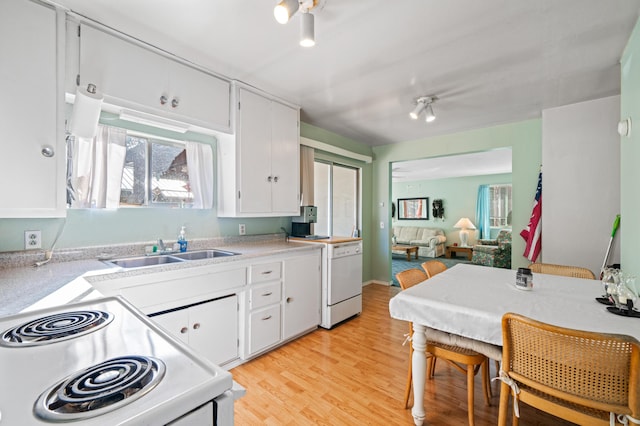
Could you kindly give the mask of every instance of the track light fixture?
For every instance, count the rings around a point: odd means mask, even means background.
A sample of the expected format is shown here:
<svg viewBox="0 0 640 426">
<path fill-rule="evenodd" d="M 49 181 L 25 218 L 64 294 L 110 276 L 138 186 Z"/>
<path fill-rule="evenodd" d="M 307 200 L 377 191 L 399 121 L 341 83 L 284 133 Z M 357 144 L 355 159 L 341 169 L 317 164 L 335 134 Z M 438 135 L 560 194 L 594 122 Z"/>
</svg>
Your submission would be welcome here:
<svg viewBox="0 0 640 426">
<path fill-rule="evenodd" d="M 300 34 L 300 45 L 306 47 L 310 47 L 315 45 L 314 23 L 314 16 L 310 11 L 318 6 L 319 3 L 324 2 L 324 0 L 282 0 L 274 7 L 274 16 L 277 22 L 285 25 L 292 18 L 295 13 L 299 11 L 301 12 Z"/>
<path fill-rule="evenodd" d="M 424 96 L 418 97 L 415 101 L 416 105 L 414 109 L 410 112 L 409 116 L 414 120 L 418 118 L 422 112 L 426 110 L 425 121 L 429 123 L 435 120 L 436 117 L 433 111 L 432 105 L 438 98 L 432 95 L 430 96 Z"/>
</svg>

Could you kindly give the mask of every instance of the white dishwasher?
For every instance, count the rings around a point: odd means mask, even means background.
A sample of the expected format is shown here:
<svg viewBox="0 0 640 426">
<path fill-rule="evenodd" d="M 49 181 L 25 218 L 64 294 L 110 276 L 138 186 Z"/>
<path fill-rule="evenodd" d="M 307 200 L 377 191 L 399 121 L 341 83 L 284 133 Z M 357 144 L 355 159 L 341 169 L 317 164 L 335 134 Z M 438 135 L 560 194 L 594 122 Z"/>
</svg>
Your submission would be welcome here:
<svg viewBox="0 0 640 426">
<path fill-rule="evenodd" d="M 362 241 L 357 241 L 333 244 L 326 244 L 327 248 L 322 255 L 327 279 L 323 279 L 322 304 L 321 326 L 328 329 L 340 322 L 362 312 Z"/>
</svg>

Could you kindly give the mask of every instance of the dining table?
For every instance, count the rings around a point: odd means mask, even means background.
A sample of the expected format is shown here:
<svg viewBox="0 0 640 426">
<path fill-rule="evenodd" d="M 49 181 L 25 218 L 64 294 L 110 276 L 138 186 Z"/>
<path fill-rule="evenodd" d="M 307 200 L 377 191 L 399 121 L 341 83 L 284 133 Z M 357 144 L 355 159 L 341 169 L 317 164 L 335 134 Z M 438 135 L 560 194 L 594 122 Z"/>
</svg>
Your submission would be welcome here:
<svg viewBox="0 0 640 426">
<path fill-rule="evenodd" d="M 495 268 L 471 264 L 458 264 L 425 281 L 400 292 L 389 301 L 390 317 L 413 323 L 413 336 L 412 377 L 414 400 L 412 414 L 416 425 L 422 425 L 425 418 L 424 395 L 426 372 L 426 340 L 457 345 L 478 351 L 495 360 L 501 360 L 502 334 L 502 316 L 508 312 L 517 313 L 539 321 L 567 328 L 597 332 L 629 335 L 640 341 L 640 318 L 615 314 L 609 311 L 606 306 L 595 299 L 603 295 L 604 290 L 601 282 L 597 280 L 533 273 L 532 288 L 526 290 L 516 286 L 516 270 Z"/>
</svg>

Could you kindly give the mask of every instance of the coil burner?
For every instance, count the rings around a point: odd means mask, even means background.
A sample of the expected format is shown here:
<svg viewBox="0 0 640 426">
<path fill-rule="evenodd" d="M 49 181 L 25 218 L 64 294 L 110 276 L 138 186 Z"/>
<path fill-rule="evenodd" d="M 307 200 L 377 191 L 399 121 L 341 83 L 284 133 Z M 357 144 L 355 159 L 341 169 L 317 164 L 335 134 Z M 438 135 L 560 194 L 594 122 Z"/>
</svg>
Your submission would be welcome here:
<svg viewBox="0 0 640 426">
<path fill-rule="evenodd" d="M 85 419 L 98 416 L 117 409 L 138 399 L 153 389 L 163 379 L 166 369 L 165 364 L 159 359 L 143 356 L 126 356 L 111 359 L 75 373 L 57 383 L 41 394 L 34 406 L 34 411 L 37 416 L 46 421 L 59 422 Z"/>
<path fill-rule="evenodd" d="M 110 323 L 114 318 L 109 312 L 85 310 L 60 313 L 39 318 L 9 329 L 4 332 L 0 341 L 0 346 L 35 346 L 53 343 L 74 338 L 96 331 Z"/>
</svg>

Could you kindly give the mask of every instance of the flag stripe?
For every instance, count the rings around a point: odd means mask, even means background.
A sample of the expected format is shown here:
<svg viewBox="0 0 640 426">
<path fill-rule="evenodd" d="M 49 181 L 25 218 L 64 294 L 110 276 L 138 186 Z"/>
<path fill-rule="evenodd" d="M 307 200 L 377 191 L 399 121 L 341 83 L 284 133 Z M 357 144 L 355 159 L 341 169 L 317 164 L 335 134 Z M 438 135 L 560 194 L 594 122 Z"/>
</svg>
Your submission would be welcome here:
<svg viewBox="0 0 640 426">
<path fill-rule="evenodd" d="M 541 250 L 541 224 L 542 202 L 542 171 L 539 172 L 538 182 L 532 211 L 528 226 L 523 230 L 521 231 L 520 235 L 525 239 L 526 243 L 525 250 L 523 255 L 532 262 L 535 262 Z"/>
</svg>

